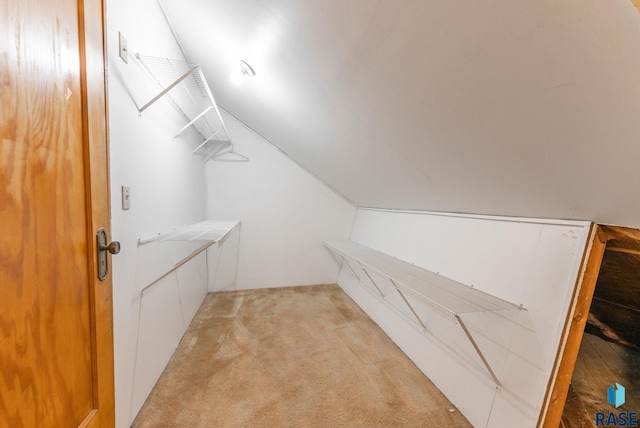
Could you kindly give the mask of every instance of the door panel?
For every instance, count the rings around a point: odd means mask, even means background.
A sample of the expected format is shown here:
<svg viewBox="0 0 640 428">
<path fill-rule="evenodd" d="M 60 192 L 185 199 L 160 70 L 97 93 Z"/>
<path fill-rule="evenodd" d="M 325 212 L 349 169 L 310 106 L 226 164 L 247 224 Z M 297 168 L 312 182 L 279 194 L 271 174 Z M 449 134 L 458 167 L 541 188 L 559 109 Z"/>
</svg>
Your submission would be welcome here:
<svg viewBox="0 0 640 428">
<path fill-rule="evenodd" d="M 95 238 L 96 222 L 108 227 L 108 196 L 102 10 L 102 1 L 50 0 L 1 0 L 0 8 L 0 426 L 21 427 L 78 426 L 92 422 L 105 426 L 113 426 L 113 366 L 111 326 L 111 282 L 99 283 L 95 278 Z"/>
</svg>

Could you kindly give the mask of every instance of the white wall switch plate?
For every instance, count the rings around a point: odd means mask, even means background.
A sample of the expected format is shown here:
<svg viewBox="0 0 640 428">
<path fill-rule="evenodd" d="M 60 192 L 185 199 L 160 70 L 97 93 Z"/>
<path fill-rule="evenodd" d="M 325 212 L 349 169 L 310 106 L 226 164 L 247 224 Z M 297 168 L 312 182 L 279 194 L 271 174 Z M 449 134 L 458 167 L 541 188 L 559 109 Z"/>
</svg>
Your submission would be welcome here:
<svg viewBox="0 0 640 428">
<path fill-rule="evenodd" d="M 130 187 L 128 186 L 122 185 L 122 210 L 129 210 L 130 208 Z"/>
<path fill-rule="evenodd" d="M 128 64 L 128 57 L 127 42 L 124 36 L 119 31 L 119 55 L 124 62 Z"/>
</svg>

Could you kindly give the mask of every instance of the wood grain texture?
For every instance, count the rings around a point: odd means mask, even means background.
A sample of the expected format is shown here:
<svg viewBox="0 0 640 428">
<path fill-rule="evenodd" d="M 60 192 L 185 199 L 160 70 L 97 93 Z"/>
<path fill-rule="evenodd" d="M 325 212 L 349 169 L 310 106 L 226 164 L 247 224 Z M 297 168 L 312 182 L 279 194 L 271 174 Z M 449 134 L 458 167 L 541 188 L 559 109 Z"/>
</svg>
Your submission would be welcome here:
<svg viewBox="0 0 640 428">
<path fill-rule="evenodd" d="M 618 252 L 623 253 L 632 254 L 640 256 L 640 250 L 636 249 L 617 247 L 614 246 L 612 247 L 608 245 L 607 247 L 607 251 Z"/>
<path fill-rule="evenodd" d="M 0 291 L 0 419 L 9 426 L 76 426 L 89 422 L 97 401 L 96 378 L 99 368 L 94 362 L 98 343 L 109 339 L 100 338 L 95 329 L 99 325 L 93 303 L 112 304 L 94 293 L 93 264 L 92 205 L 86 179 L 93 176 L 85 143 L 90 132 L 89 118 L 98 115 L 104 123 L 104 81 L 98 90 L 102 91 L 102 114 L 89 111 L 88 69 L 83 63 L 84 15 L 90 8 L 74 0 L 57 0 L 46 2 L 31 0 L 8 0 L 0 3 L 0 33 L 3 49 L 0 53 Z M 102 40 L 101 18 L 99 24 L 94 30 Z M 93 1 L 102 17 L 101 1 Z M 106 141 L 103 131 L 102 150 L 106 156 Z M 108 217 L 108 209 L 100 208 Z"/>
<path fill-rule="evenodd" d="M 608 243 L 615 247 L 632 248 L 640 249 L 640 229 L 629 228 L 627 227 L 614 226 L 600 225 L 601 233 L 605 236 L 607 241 L 612 241 Z"/>
<path fill-rule="evenodd" d="M 568 390 L 583 334 L 600 268 L 606 243 L 601 239 L 602 235 L 599 231 L 600 226 L 592 225 L 589 242 L 586 249 L 580 273 L 576 285 L 571 307 L 565 324 L 563 336 L 565 339 L 556 356 L 555 369 L 550 380 L 547 394 L 539 422 L 540 427 L 557 428 L 560 424 Z"/>
<path fill-rule="evenodd" d="M 94 235 L 99 228 L 110 229 L 110 196 L 108 173 L 109 168 L 107 110 L 105 27 L 105 6 L 103 0 L 84 1 L 81 18 L 83 34 L 81 55 L 83 67 L 82 79 L 85 92 L 85 115 L 86 163 L 91 167 L 85 171 L 88 185 L 86 207 L 90 221 L 87 225 L 90 236 L 89 245 L 89 268 L 92 285 L 91 290 L 92 324 L 94 329 L 92 337 L 93 355 L 94 406 L 96 411 L 95 416 L 87 426 L 111 427 L 115 425 L 113 326 L 112 279 L 110 275 L 102 283 L 97 280 L 97 259 L 91 256 L 97 251 Z"/>
<path fill-rule="evenodd" d="M 590 311 L 590 321 L 593 320 L 592 333 L 597 334 L 606 339 L 614 341 L 620 344 L 640 350 L 640 331 L 636 328 L 640 323 L 640 284 L 638 280 L 640 276 L 640 256 L 623 252 L 611 251 L 608 244 L 603 260 Z"/>
<path fill-rule="evenodd" d="M 594 295 L 605 255 L 605 251 L 608 246 L 634 250 L 640 249 L 640 230 L 630 228 L 614 226 L 593 225 L 589 244 L 585 254 L 572 305 L 564 330 L 566 339 L 558 352 L 555 365 L 556 369 L 549 383 L 549 387 L 539 425 L 546 427 L 556 427 L 560 425 L 565 402 L 577 359 Z M 627 278 L 628 282 L 632 282 L 635 277 L 632 272 L 627 271 L 628 266 L 620 267 L 620 257 L 629 259 L 636 260 L 637 256 L 624 252 L 617 251 L 608 253 L 607 261 L 613 270 L 606 274 L 602 281 L 606 282 L 612 279 L 605 276 L 610 275 Z M 635 299 L 631 303 L 635 306 Z M 634 294 L 632 290 L 630 296 Z"/>
<path fill-rule="evenodd" d="M 593 415 L 587 416 L 586 408 L 580 397 L 573 387 L 574 386 L 570 384 L 561 421 L 559 428 L 590 428 L 594 426 L 593 419 Z"/>
<path fill-rule="evenodd" d="M 594 412 L 613 410 L 607 402 L 607 389 L 613 382 L 617 382 L 625 386 L 629 392 L 636 391 L 640 385 L 640 352 L 632 350 L 590 334 L 585 333 L 582 340 L 572 379 L 572 383 L 562 419 L 564 427 L 591 427 L 595 426 Z M 636 411 L 640 405 L 640 400 L 637 394 L 629 393 L 626 396 L 626 403 L 617 411 Z"/>
</svg>

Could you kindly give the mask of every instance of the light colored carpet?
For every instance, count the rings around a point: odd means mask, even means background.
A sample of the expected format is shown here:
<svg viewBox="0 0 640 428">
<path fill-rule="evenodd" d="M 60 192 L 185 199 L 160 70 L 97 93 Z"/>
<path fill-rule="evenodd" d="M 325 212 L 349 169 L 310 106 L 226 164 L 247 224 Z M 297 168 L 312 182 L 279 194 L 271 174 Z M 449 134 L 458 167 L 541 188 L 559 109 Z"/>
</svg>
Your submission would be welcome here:
<svg viewBox="0 0 640 428">
<path fill-rule="evenodd" d="M 134 422 L 133 427 L 360 427 L 470 427 L 469 423 L 440 392 L 358 306 L 336 285 L 315 286 L 214 293 L 208 295 L 185 335 L 175 354 Z"/>
</svg>

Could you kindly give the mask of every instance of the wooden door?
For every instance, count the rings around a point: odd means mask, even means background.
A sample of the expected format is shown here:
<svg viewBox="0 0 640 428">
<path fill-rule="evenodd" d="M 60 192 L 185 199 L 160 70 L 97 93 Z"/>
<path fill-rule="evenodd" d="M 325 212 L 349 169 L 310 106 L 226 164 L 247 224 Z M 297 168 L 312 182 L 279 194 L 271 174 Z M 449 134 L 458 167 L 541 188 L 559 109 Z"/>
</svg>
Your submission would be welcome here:
<svg viewBox="0 0 640 428">
<path fill-rule="evenodd" d="M 109 227 L 109 206 L 104 65 L 103 0 L 0 0 L 0 427 L 106 427 L 114 425 L 112 321 L 111 282 L 97 280 L 96 230 Z"/>
</svg>

